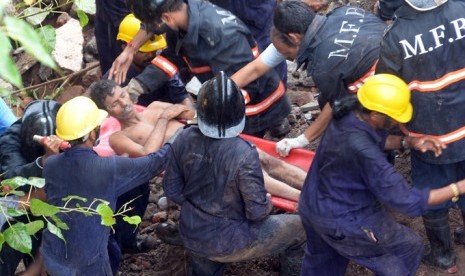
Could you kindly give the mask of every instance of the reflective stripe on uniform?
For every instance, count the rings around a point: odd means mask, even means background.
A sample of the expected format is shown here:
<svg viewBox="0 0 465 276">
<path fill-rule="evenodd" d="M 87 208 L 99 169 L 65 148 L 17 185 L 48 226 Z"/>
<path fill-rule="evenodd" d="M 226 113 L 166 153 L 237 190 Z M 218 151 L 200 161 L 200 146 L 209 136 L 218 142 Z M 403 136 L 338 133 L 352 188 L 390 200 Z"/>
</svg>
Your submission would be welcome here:
<svg viewBox="0 0 465 276">
<path fill-rule="evenodd" d="M 462 127 L 452 132 L 442 135 L 434 136 L 436 135 L 428 135 L 429 136 L 437 139 L 446 144 L 449 144 L 462 139 L 465 137 L 465 127 Z M 410 137 L 420 137 L 428 134 L 424 134 L 411 132 L 404 126 L 406 125 L 400 125 L 400 128 L 404 134 Z"/>
<path fill-rule="evenodd" d="M 200 74 L 207 73 L 212 71 L 211 67 L 208 65 L 196 67 L 192 67 L 185 56 L 183 56 L 183 58 L 190 71 L 195 74 Z M 254 46 L 256 47 L 251 48 L 252 53 L 255 59 L 256 58 L 258 57 L 260 53 L 259 52 L 258 46 Z"/>
<path fill-rule="evenodd" d="M 367 79 L 375 74 L 375 70 L 378 60 L 376 60 L 376 62 L 374 64 L 367 73 L 366 73 L 360 78 L 356 81 L 348 85 L 348 89 L 350 93 L 357 93 L 358 89 L 367 81 Z"/>
<path fill-rule="evenodd" d="M 434 92 L 439 91 L 445 87 L 457 82 L 465 79 L 465 68 L 451 72 L 450 72 L 438 79 L 431 81 L 421 81 L 415 80 L 410 82 L 408 86 L 410 90 L 413 90 L 421 92 Z"/>
<path fill-rule="evenodd" d="M 250 97 L 247 91 L 243 89 L 241 89 L 241 92 L 244 98 L 245 105 L 246 103 L 247 105 L 250 101 Z"/>
<path fill-rule="evenodd" d="M 246 116 L 252 116 L 262 112 L 278 100 L 285 94 L 285 90 L 286 90 L 284 85 L 281 80 L 278 87 L 278 88 L 264 100 L 254 105 L 246 105 Z"/>
<path fill-rule="evenodd" d="M 178 72 L 178 70 L 176 66 L 167 59 L 159 55 L 158 55 L 150 62 L 170 76 L 170 78 L 174 77 Z"/>
</svg>

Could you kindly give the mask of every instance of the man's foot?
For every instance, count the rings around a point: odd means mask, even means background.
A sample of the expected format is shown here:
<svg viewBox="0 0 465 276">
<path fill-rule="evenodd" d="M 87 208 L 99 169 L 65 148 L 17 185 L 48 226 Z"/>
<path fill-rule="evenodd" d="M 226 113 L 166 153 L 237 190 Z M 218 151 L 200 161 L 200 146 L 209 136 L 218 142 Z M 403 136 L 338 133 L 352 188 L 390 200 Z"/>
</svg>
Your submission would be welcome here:
<svg viewBox="0 0 465 276">
<path fill-rule="evenodd" d="M 425 245 L 425 253 L 423 256 L 422 260 L 425 264 L 445 270 L 446 272 L 450 274 L 454 274 L 458 272 L 458 270 L 454 253 L 450 251 L 442 253 L 443 254 L 436 254 L 431 250 L 431 246 L 429 245 Z"/>
<path fill-rule="evenodd" d="M 180 246 L 184 245 L 183 244 L 183 242 L 180 236 L 178 228 L 178 225 L 174 225 L 163 222 L 157 225 L 154 230 L 155 233 L 160 240 L 168 244 Z"/>
</svg>

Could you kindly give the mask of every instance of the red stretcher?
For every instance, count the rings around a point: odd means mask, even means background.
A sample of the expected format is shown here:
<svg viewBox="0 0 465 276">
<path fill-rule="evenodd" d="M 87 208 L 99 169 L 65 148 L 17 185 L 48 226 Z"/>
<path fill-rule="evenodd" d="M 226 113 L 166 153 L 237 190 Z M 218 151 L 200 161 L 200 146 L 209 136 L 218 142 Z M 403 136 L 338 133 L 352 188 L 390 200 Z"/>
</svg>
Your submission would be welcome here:
<svg viewBox="0 0 465 276">
<path fill-rule="evenodd" d="M 244 134 L 240 134 L 242 138 L 254 143 L 259 148 L 265 152 L 273 156 L 286 162 L 301 168 L 306 171 L 308 171 L 315 154 L 313 151 L 302 149 L 293 149 L 287 157 L 282 157 L 276 153 L 275 146 L 276 148 L 276 142 L 263 139 Z M 108 117 L 102 124 L 100 130 L 100 142 L 98 146 L 93 149 L 101 156 L 110 156 L 115 154 L 109 145 L 109 136 L 113 133 L 122 129 L 119 123 L 114 117 Z M 274 196 L 272 196 L 272 202 L 274 206 L 280 209 L 291 212 L 296 212 L 298 207 L 298 202 Z M 137 111 L 142 111 L 144 107 L 136 106 Z"/>
</svg>

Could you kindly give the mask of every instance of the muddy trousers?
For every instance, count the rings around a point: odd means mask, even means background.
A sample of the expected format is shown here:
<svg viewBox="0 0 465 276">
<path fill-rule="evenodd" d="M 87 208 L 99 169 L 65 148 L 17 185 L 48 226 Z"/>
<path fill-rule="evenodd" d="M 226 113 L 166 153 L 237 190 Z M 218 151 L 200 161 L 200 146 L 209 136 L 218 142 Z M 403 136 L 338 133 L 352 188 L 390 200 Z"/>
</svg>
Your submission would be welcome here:
<svg viewBox="0 0 465 276">
<path fill-rule="evenodd" d="M 307 242 L 301 275 L 310 276 L 344 276 L 349 260 L 353 261 L 371 270 L 377 275 L 391 276 L 396 275 L 414 275 L 420 264 L 424 248 L 421 237 L 409 228 L 398 223 L 388 214 L 384 211 L 379 211 L 357 222 L 350 222 L 348 218 L 338 219 L 330 219 L 309 215 L 302 216 L 302 222 L 307 234 Z"/>
<path fill-rule="evenodd" d="M 431 211 L 422 216 L 427 236 L 430 244 L 427 248 L 427 252 L 423 259 L 425 263 L 444 269 L 448 269 L 455 265 L 456 259 L 454 251 L 452 247 L 450 231 L 448 211 L 447 209 L 445 210 Z"/>
<path fill-rule="evenodd" d="M 223 275 L 224 267 L 224 263 L 236 262 L 272 255 L 279 255 L 280 263 L 280 275 L 287 276 L 292 276 L 300 274 L 303 255 L 303 248 L 305 244 L 305 233 L 298 215 L 281 214 L 283 215 L 272 215 L 258 224 L 258 234 L 257 239 L 244 249 L 240 249 L 230 255 L 222 256 L 214 256 L 207 258 L 191 253 L 192 261 L 190 276 L 218 276 Z"/>
</svg>

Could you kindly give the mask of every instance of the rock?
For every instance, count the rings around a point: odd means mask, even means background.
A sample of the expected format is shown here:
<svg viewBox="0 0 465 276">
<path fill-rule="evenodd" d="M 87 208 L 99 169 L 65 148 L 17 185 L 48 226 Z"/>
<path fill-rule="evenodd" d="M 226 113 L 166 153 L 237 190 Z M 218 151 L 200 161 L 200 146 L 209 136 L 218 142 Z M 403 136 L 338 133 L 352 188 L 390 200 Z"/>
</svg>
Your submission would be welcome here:
<svg viewBox="0 0 465 276">
<path fill-rule="evenodd" d="M 159 209 L 163 211 L 166 210 L 167 210 L 168 206 L 168 201 L 166 197 L 161 197 L 158 201 L 157 206 L 158 204 Z"/>
<path fill-rule="evenodd" d="M 102 74 L 99 66 L 96 67 L 86 72 L 82 78 L 82 84 L 87 87 L 91 85 L 93 83 L 101 79 L 102 78 Z M 90 63 L 86 65 L 87 67 L 95 64 L 99 62 L 98 61 L 96 62 Z"/>
<path fill-rule="evenodd" d="M 65 88 L 63 92 L 61 92 L 55 100 L 61 103 L 64 103 L 71 99 L 81 95 L 84 94 L 85 90 L 84 87 L 83 87 L 79 85 L 75 85 L 73 86 L 72 86 Z"/>
<path fill-rule="evenodd" d="M 317 101 L 312 101 L 308 103 L 304 105 L 303 104 L 300 108 L 303 113 L 307 112 L 319 109 L 319 106 Z"/>
<path fill-rule="evenodd" d="M 56 29 L 56 44 L 55 48 L 52 53 L 52 55 L 57 63 L 59 67 L 63 68 L 68 69 L 74 72 L 78 71 L 82 68 L 83 54 L 82 54 L 84 39 L 82 33 L 82 29 L 79 22 L 72 18 L 62 26 Z"/>
<path fill-rule="evenodd" d="M 84 53 L 84 62 L 87 63 L 92 63 L 98 60 L 95 56 L 88 53 Z"/>
<path fill-rule="evenodd" d="M 96 40 L 95 36 L 92 36 L 92 37 L 87 43 L 85 47 L 85 53 L 88 53 L 95 56 L 98 56 L 98 52 Z"/>
<path fill-rule="evenodd" d="M 178 210 L 171 210 L 168 215 L 168 218 L 175 221 L 179 220 L 180 215 L 180 211 Z"/>
<path fill-rule="evenodd" d="M 312 120 L 313 118 L 311 113 L 305 113 L 304 116 L 307 121 L 307 122 Z"/>
<path fill-rule="evenodd" d="M 50 79 L 52 79 L 53 75 L 53 70 L 49 67 L 45 66 L 41 64 L 39 68 L 39 72 L 38 73 L 39 77 L 42 81 L 46 81 Z"/>
<path fill-rule="evenodd" d="M 167 217 L 167 212 L 165 211 L 160 211 L 162 212 L 158 212 L 153 215 L 152 219 L 152 223 L 156 223 L 164 221 L 166 221 L 166 220 L 168 216 Z"/>
<path fill-rule="evenodd" d="M 68 13 L 64 12 L 65 13 L 60 14 L 60 16 L 58 16 L 56 23 L 55 21 L 56 28 L 58 28 L 66 24 L 66 22 L 68 22 L 71 18 Z"/>
<path fill-rule="evenodd" d="M 292 114 L 292 113 L 288 115 L 288 120 L 291 125 L 295 124 L 296 122 L 297 124 L 297 118 L 296 114 Z"/>
<path fill-rule="evenodd" d="M 308 93 L 310 92 L 300 90 L 296 91 L 288 90 L 286 93 L 291 103 L 297 105 L 297 106 L 301 106 L 314 100 L 312 93 Z"/>
<path fill-rule="evenodd" d="M 147 206 L 143 219 L 146 220 L 150 220 L 153 216 L 158 210 L 158 209 L 155 203 L 149 203 Z"/>
<path fill-rule="evenodd" d="M 32 55 L 26 52 L 20 52 L 19 55 L 18 59 L 16 62 L 16 64 L 19 70 L 20 74 L 22 74 L 24 73 L 34 66 L 37 62 L 36 58 Z"/>
</svg>

